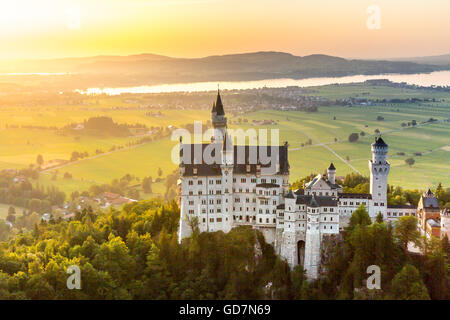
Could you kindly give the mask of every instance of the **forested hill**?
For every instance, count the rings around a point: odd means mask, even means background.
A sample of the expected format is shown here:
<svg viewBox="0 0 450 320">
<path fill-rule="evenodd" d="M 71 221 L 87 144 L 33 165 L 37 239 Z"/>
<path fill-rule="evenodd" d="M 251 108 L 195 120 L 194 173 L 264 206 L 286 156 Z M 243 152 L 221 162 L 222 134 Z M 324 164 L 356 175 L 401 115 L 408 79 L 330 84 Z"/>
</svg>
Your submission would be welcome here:
<svg viewBox="0 0 450 320">
<path fill-rule="evenodd" d="M 73 73 L 70 77 L 70 81 L 84 80 L 77 85 L 94 85 L 100 81 L 104 85 L 134 85 L 143 84 L 206 81 L 234 81 L 285 78 L 299 79 L 311 77 L 334 77 L 361 74 L 365 75 L 395 73 L 422 73 L 450 69 L 450 65 L 444 65 L 403 61 L 391 61 L 347 59 L 320 54 L 309 55 L 303 57 L 281 52 L 255 52 L 249 53 L 211 56 L 200 58 L 175 58 L 151 54 L 144 54 L 128 56 L 104 56 L 81 58 L 74 58 L 47 60 L 28 60 L 17 63 L 0 62 L 0 73 L 11 72 L 68 72 Z"/>
<path fill-rule="evenodd" d="M 272 246 L 266 244 L 262 235 L 248 227 L 237 228 L 226 234 L 219 232 L 199 234 L 195 228 L 192 237 L 184 240 L 181 245 L 177 241 L 179 210 L 174 202 L 164 204 L 157 200 L 126 204 L 121 211 L 112 209 L 107 213 L 80 211 L 72 221 L 52 221 L 36 225 L 33 231 L 19 233 L 7 242 L 0 242 L 0 299 L 271 299 L 449 299 L 449 277 L 448 242 L 425 241 L 428 253 L 424 256 L 410 256 L 404 248 L 407 241 L 421 242 L 416 230 L 416 217 L 402 217 L 394 228 L 378 219 L 377 223 L 371 223 L 369 216 L 363 207 L 355 211 L 342 241 L 331 250 L 320 280 L 311 282 L 306 281 L 302 268 L 298 266 L 292 270 L 275 254 Z M 367 267 L 374 264 L 381 267 L 381 290 L 368 291 L 364 285 Z M 81 272 L 81 290 L 71 290 L 67 288 L 67 267 L 77 265 Z"/>
</svg>

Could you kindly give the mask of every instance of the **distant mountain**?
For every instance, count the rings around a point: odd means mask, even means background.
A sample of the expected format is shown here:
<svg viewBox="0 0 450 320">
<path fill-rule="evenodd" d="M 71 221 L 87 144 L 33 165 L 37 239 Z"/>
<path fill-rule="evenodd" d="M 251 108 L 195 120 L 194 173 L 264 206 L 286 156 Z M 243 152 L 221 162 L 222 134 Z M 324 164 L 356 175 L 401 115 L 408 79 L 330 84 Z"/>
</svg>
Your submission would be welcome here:
<svg viewBox="0 0 450 320">
<path fill-rule="evenodd" d="M 73 58 L 46 60 L 31 60 L 5 64 L 0 62 L 0 72 L 68 72 L 73 73 L 71 80 L 77 82 L 77 86 L 90 86 L 94 84 L 108 86 L 183 82 L 206 81 L 231 81 L 258 80 L 276 78 L 290 78 L 297 79 L 313 77 L 335 77 L 360 74 L 367 75 L 391 73 L 426 73 L 438 70 L 445 70 L 450 69 L 450 65 L 419 63 L 408 61 L 387 61 L 348 59 L 319 54 L 309 55 L 303 57 L 281 52 L 256 52 L 250 53 L 208 56 L 201 58 L 175 58 L 151 54 L 145 54 L 126 56 L 102 56 L 82 58 Z"/>
<path fill-rule="evenodd" d="M 443 65 L 450 66 L 450 54 L 443 54 L 445 55 L 428 56 L 422 57 L 402 58 L 391 59 L 389 60 L 396 61 L 408 61 L 417 63 L 422 64 Z"/>
</svg>

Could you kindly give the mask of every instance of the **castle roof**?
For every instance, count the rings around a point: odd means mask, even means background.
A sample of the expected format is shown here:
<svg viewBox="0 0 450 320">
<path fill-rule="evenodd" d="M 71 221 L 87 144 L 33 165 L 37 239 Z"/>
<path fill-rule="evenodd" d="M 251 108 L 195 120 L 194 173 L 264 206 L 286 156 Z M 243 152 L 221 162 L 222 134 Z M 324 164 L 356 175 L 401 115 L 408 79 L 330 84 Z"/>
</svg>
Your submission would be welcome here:
<svg viewBox="0 0 450 320">
<path fill-rule="evenodd" d="M 347 198 L 354 199 L 372 199 L 372 195 L 371 194 L 355 193 L 340 193 L 338 194 L 339 198 L 344 198 L 349 199 Z"/>
<path fill-rule="evenodd" d="M 295 197 L 291 189 L 288 194 L 287 194 L 285 198 L 290 199 L 295 199 Z"/>
<path fill-rule="evenodd" d="M 327 180 L 320 174 L 313 178 L 313 180 L 306 184 L 306 189 L 310 189 L 315 185 L 319 183 L 319 181 L 322 181 L 327 184 L 330 188 L 331 189 L 336 189 L 341 188 L 341 186 L 335 183 L 334 184 Z"/>
<path fill-rule="evenodd" d="M 333 163 L 331 163 L 328 169 L 329 170 L 336 170 L 336 169 Z"/>
<path fill-rule="evenodd" d="M 390 209 L 416 209 L 416 207 L 410 204 L 406 204 L 404 205 L 388 205 L 387 208 Z"/>
<path fill-rule="evenodd" d="M 440 227 L 440 223 L 439 223 L 433 219 L 429 218 L 431 219 L 429 219 L 426 221 L 428 225 L 430 225 L 432 227 Z"/>
<path fill-rule="evenodd" d="M 217 113 L 217 115 L 225 115 L 223 105 L 221 99 L 220 92 L 218 89 L 217 95 L 217 99 L 215 105 L 215 109 Z"/>
<path fill-rule="evenodd" d="M 280 187 L 279 184 L 273 183 L 260 183 L 262 184 L 257 184 L 256 187 L 259 188 L 276 188 Z"/>
<path fill-rule="evenodd" d="M 374 146 L 381 147 L 386 147 L 388 146 L 381 137 L 375 137 L 375 142 L 373 144 Z"/>
<path fill-rule="evenodd" d="M 180 163 L 185 169 L 184 176 L 194 176 L 194 167 L 197 171 L 196 176 L 222 176 L 220 165 L 222 162 L 222 143 L 206 143 L 204 144 L 182 144 L 180 151 Z M 263 168 L 270 168 L 272 164 L 262 164 L 263 156 L 271 157 L 273 147 L 275 152 L 278 151 L 278 159 L 279 169 L 277 173 L 282 174 L 289 172 L 288 154 L 288 150 L 287 146 L 264 146 L 234 145 L 232 150 L 234 151 L 234 165 L 233 172 L 236 174 L 256 174 L 258 167 Z M 205 163 L 205 159 L 202 160 L 203 154 L 210 154 L 216 160 L 216 164 L 209 164 Z M 250 165 L 250 171 L 247 171 L 247 165 Z M 206 147 L 212 148 L 205 152 Z M 217 158 L 214 154 L 219 151 Z"/>
<path fill-rule="evenodd" d="M 210 112 L 215 113 L 216 111 L 216 105 L 213 101 L 213 104 L 212 111 Z"/>
<path fill-rule="evenodd" d="M 298 195 L 296 200 L 296 204 L 304 204 L 310 207 L 337 207 L 338 201 L 329 196 L 305 195 Z"/>
</svg>

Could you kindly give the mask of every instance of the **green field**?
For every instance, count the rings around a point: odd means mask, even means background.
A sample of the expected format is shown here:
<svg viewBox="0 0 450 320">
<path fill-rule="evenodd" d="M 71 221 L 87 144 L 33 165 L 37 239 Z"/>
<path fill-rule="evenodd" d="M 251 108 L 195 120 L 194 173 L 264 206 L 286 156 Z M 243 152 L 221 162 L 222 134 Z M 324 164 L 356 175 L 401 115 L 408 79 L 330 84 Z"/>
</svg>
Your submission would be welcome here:
<svg viewBox="0 0 450 320">
<path fill-rule="evenodd" d="M 450 119 L 450 95 L 427 90 L 398 89 L 389 87 L 375 87 L 364 85 L 332 85 L 310 88 L 307 95 L 318 95 L 334 99 L 350 97 L 379 98 L 436 98 L 435 102 L 424 103 L 380 104 L 373 106 L 335 107 L 319 107 L 319 112 L 311 113 L 296 111 L 287 112 L 271 110 L 236 115 L 230 128 L 279 129 L 280 142 L 289 141 L 289 160 L 291 168 L 291 182 L 308 174 L 324 172 L 330 162 L 334 162 L 339 176 L 356 171 L 369 175 L 367 162 L 370 157 L 370 144 L 374 141 L 374 129 L 379 129 L 388 145 L 391 167 L 388 183 L 412 189 L 424 189 L 435 186 L 441 181 L 445 186 L 450 186 L 450 122 L 441 122 L 402 128 L 400 123 L 415 120 L 419 123 L 427 120 L 431 117 L 440 120 Z M 122 98 L 100 98 L 98 105 L 93 99 L 92 105 L 31 108 L 19 107 L 20 113 L 8 108 L 0 110 L 0 169 L 24 167 L 35 162 L 37 154 L 43 154 L 45 161 L 56 159 L 69 159 L 72 151 L 87 151 L 92 155 L 96 149 L 108 150 L 112 145 L 124 145 L 138 137 L 118 138 L 113 137 L 67 136 L 58 136 L 51 130 L 15 128 L 4 129 L 6 123 L 17 125 L 55 125 L 59 127 L 74 122 L 80 122 L 91 116 L 106 115 L 119 123 L 144 123 L 149 126 L 177 126 L 198 120 L 205 121 L 209 119 L 209 110 L 163 110 L 163 117 L 151 117 L 144 115 L 149 110 L 114 108 L 124 104 Z M 177 142 L 165 139 L 83 160 L 58 168 L 57 180 L 51 180 L 52 171 L 41 174 L 39 183 L 43 185 L 55 185 L 67 193 L 86 190 L 93 184 L 107 183 L 128 173 L 141 177 L 148 176 L 157 177 L 158 168 L 162 169 L 164 177 L 178 167 L 171 160 L 171 152 Z M 362 131 L 367 134 L 356 143 L 347 142 L 350 133 Z M 275 120 L 277 125 L 252 126 L 252 120 Z M 165 192 L 163 183 L 155 184 L 153 191 L 157 194 Z M 407 166 L 404 160 L 412 155 L 416 162 L 412 167 Z M 247 118 L 249 122 L 238 126 L 233 123 L 239 118 Z M 66 172 L 72 173 L 73 179 L 65 179 L 61 176 Z M 227 94 L 223 93 L 225 111 L 227 107 Z M 311 138 L 312 145 L 301 146 Z M 385 121 L 377 121 L 377 116 L 383 116 Z M 421 152 L 422 156 L 413 156 L 414 152 Z M 399 156 L 396 152 L 404 152 L 406 156 Z"/>
</svg>

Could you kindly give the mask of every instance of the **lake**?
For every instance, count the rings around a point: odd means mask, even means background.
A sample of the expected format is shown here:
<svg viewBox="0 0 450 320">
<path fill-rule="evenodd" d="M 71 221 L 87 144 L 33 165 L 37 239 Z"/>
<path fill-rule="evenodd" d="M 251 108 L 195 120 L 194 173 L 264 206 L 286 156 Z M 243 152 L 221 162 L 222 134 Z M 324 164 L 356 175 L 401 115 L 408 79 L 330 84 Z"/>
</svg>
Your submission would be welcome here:
<svg viewBox="0 0 450 320">
<path fill-rule="evenodd" d="M 394 82 L 405 82 L 409 84 L 424 86 L 450 86 L 450 71 L 439 71 L 426 74 L 392 74 L 370 75 L 359 75 L 340 77 L 327 77 L 299 79 L 272 79 L 249 81 L 204 82 L 166 84 L 158 85 L 109 88 L 89 88 L 86 90 L 75 90 L 83 94 L 99 94 L 118 95 L 122 93 L 153 93 L 186 92 L 211 91 L 217 89 L 217 85 L 220 84 L 220 88 L 228 90 L 245 89 L 253 89 L 267 87 L 273 88 L 278 87 L 296 86 L 301 87 L 321 86 L 321 85 L 363 82 L 372 79 L 388 79 Z"/>
</svg>

